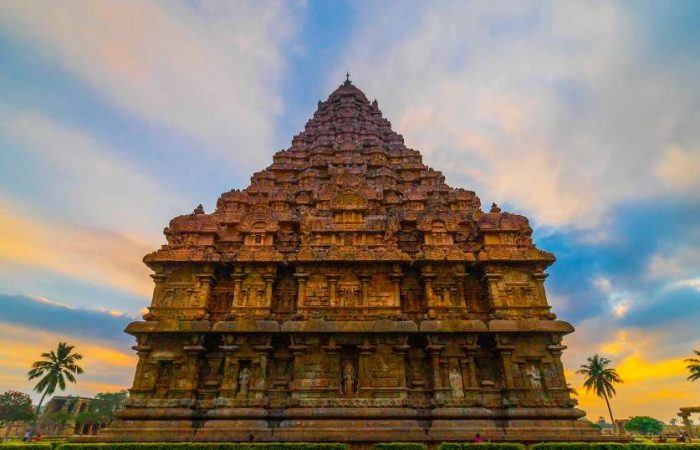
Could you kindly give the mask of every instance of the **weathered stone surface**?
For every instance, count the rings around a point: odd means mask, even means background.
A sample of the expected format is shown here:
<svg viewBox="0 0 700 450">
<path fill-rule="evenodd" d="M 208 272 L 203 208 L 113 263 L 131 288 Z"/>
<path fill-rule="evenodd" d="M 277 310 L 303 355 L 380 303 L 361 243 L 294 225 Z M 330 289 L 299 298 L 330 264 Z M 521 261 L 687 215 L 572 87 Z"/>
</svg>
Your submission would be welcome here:
<svg viewBox="0 0 700 450">
<path fill-rule="evenodd" d="M 488 438 L 537 441 L 556 438 L 594 439 L 598 431 L 577 420 L 582 414 L 570 396 L 561 362 L 562 336 L 574 330 L 550 311 L 544 288 L 545 272 L 555 256 L 534 247 L 527 218 L 493 208 L 484 213 L 474 192 L 445 185 L 443 174 L 424 165 L 418 151 L 407 148 L 374 103 L 347 80 L 319 108 L 289 149 L 275 153 L 271 166 L 253 175 L 249 188 L 223 193 L 211 215 L 199 207 L 191 214 L 174 218 L 164 232 L 168 243 L 144 258 L 155 282 L 152 304 L 143 321 L 130 324 L 126 331 L 137 338 L 138 363 L 128 404 L 114 424 L 100 435 L 101 440 L 284 440 L 365 442 L 466 440 L 476 431 Z"/>
</svg>

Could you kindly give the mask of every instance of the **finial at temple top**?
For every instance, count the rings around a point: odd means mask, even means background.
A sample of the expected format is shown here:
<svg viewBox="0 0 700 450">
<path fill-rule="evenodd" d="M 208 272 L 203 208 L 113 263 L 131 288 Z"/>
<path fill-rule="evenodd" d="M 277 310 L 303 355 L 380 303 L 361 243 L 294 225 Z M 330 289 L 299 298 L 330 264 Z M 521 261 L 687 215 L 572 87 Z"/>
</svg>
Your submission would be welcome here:
<svg viewBox="0 0 700 450">
<path fill-rule="evenodd" d="M 349 80 L 350 75 L 349 71 L 346 71 L 346 79 L 344 84 L 351 84 L 350 78 Z"/>
</svg>

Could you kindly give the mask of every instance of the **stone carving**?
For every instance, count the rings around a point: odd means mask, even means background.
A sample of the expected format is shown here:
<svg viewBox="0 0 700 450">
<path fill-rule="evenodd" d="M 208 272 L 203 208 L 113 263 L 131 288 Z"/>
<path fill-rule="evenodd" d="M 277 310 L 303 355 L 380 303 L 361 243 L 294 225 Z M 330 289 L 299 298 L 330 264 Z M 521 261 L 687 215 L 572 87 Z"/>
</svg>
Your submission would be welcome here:
<svg viewBox="0 0 700 450">
<path fill-rule="evenodd" d="M 478 428 L 492 439 L 544 440 L 563 427 L 586 439 L 597 431 L 576 420 L 583 412 L 573 409 L 561 363 L 561 336 L 574 330 L 550 311 L 544 286 L 546 269 L 555 257 L 535 247 L 527 218 L 495 207 L 483 212 L 476 193 L 447 185 L 443 174 L 425 165 L 419 152 L 407 147 L 377 106 L 347 79 L 323 102 L 288 148 L 274 153 L 271 165 L 253 174 L 249 186 L 223 193 L 209 214 L 202 208 L 172 219 L 164 230 L 166 244 L 143 259 L 152 270 L 155 285 L 152 303 L 142 322 L 131 323 L 126 331 L 137 337 L 138 366 L 126 411 L 100 437 L 106 440 L 228 441 L 267 440 L 360 440 L 368 442 L 419 440 L 435 442 L 460 440 L 474 429 L 469 420 L 478 420 Z M 521 415 L 511 410 L 522 407 L 537 409 Z"/>
<path fill-rule="evenodd" d="M 450 386 L 452 393 L 452 398 L 464 398 L 464 390 L 463 385 L 462 378 L 459 372 L 458 368 L 454 367 L 449 371 L 449 380 Z"/>
<path fill-rule="evenodd" d="M 239 396 L 245 398 L 248 394 L 249 385 L 250 381 L 250 371 L 247 367 L 243 367 L 239 373 L 238 380 L 238 388 Z"/>
<path fill-rule="evenodd" d="M 351 361 L 346 361 L 343 367 L 341 377 L 342 389 L 341 393 L 346 394 L 344 395 L 354 394 L 355 392 L 356 374 L 354 366 Z"/>
<path fill-rule="evenodd" d="M 530 380 L 530 383 L 533 389 L 539 390 L 542 389 L 542 374 L 535 366 L 531 364 L 529 368 L 527 369 L 526 373 Z"/>
</svg>

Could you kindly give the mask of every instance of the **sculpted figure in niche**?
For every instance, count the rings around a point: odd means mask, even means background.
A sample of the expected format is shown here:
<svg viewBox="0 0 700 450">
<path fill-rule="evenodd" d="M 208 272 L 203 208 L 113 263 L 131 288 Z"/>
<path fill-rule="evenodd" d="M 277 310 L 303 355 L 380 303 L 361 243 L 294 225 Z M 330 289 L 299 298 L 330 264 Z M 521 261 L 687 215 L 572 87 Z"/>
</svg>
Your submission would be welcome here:
<svg viewBox="0 0 700 450">
<path fill-rule="evenodd" d="M 249 385 L 250 377 L 250 372 L 248 368 L 249 367 L 245 367 L 240 371 L 238 380 L 239 390 L 239 395 L 243 397 L 247 397 Z"/>
<path fill-rule="evenodd" d="M 541 381 L 542 379 L 542 375 L 540 371 L 532 364 L 531 364 L 529 369 L 526 371 L 526 375 L 530 378 L 530 382 L 533 389 L 542 389 L 542 385 Z"/>
<path fill-rule="evenodd" d="M 156 390 L 156 397 L 165 397 L 169 390 L 172 378 L 172 362 L 166 361 L 161 363 L 157 379 Z"/>
<path fill-rule="evenodd" d="M 462 378 L 457 368 L 453 367 L 449 373 L 449 380 L 450 386 L 452 393 L 452 398 L 464 398 L 464 392 Z"/>
<path fill-rule="evenodd" d="M 355 385 L 356 375 L 353 363 L 348 361 L 349 362 L 345 362 L 341 375 L 342 394 L 351 394 L 355 393 Z"/>
</svg>

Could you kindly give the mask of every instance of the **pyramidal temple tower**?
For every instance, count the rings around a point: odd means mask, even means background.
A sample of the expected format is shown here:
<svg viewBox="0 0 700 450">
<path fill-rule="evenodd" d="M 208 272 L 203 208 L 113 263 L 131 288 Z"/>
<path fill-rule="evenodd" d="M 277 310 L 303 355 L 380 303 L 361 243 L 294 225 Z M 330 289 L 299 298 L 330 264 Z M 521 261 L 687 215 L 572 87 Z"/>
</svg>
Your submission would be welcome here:
<svg viewBox="0 0 700 450">
<path fill-rule="evenodd" d="M 492 208 L 482 212 L 479 198 L 471 191 L 447 186 L 441 173 L 425 165 L 419 152 L 409 148 L 364 93 L 347 80 L 323 102 L 288 149 L 276 153 L 270 166 L 252 176 L 249 187 L 221 194 L 215 211 L 207 215 L 200 206 L 191 214 L 175 217 L 164 231 L 168 243 L 144 258 L 155 284 L 151 306 L 143 321 L 131 323 L 125 331 L 136 336 L 138 361 L 129 398 L 118 419 L 98 436 L 98 440 L 201 441 L 315 441 L 362 442 L 468 440 L 477 432 L 488 439 L 536 441 L 561 438 L 594 439 L 598 432 L 578 419 L 584 415 L 570 395 L 561 361 L 563 336 L 574 329 L 551 313 L 544 288 L 545 270 L 556 258 L 534 246 L 527 218 Z"/>
</svg>

